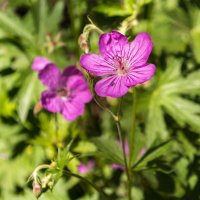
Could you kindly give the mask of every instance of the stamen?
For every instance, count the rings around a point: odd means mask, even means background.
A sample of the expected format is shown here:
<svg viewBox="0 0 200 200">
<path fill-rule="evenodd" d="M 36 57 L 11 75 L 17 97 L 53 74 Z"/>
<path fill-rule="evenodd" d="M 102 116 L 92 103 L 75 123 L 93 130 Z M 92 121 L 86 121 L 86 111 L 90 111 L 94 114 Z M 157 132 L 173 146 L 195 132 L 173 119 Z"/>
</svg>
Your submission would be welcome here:
<svg viewBox="0 0 200 200">
<path fill-rule="evenodd" d="M 58 96 L 62 97 L 66 97 L 70 94 L 69 93 L 66 88 L 58 88 L 57 91 L 56 91 Z"/>
<path fill-rule="evenodd" d="M 113 64 L 116 69 L 117 74 L 120 75 L 126 75 L 127 73 L 128 66 L 127 59 L 123 57 L 121 57 L 117 55 L 113 57 L 114 64 L 113 62 Z"/>
</svg>

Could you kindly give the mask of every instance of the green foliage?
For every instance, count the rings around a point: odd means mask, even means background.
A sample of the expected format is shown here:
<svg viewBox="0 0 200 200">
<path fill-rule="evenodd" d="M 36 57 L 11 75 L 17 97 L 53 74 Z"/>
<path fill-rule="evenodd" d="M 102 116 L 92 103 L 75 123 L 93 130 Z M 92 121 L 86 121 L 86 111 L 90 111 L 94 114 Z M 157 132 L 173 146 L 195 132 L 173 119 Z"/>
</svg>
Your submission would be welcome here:
<svg viewBox="0 0 200 200">
<path fill-rule="evenodd" d="M 182 60 L 178 60 L 174 58 L 169 58 L 167 64 L 167 68 L 164 73 L 159 76 L 158 82 L 150 98 L 149 107 L 149 112 L 147 120 L 147 128 L 148 146 L 154 141 L 156 137 L 167 138 L 168 134 L 167 133 L 167 126 L 164 119 L 164 111 L 166 111 L 180 126 L 185 127 L 188 123 L 192 129 L 198 133 L 200 133 L 200 127 L 199 122 L 200 118 L 199 116 L 200 110 L 200 106 L 196 103 L 188 99 L 190 95 L 193 96 L 199 94 L 200 84 L 198 74 L 199 76 L 199 70 L 193 72 L 187 75 L 187 77 L 183 77 L 181 73 L 181 66 Z M 187 95 L 188 98 L 184 98 L 180 95 Z"/>
<path fill-rule="evenodd" d="M 118 141 L 117 129 L 114 122 L 108 113 L 99 109 L 93 101 L 88 105 L 83 116 L 73 122 L 68 122 L 60 115 L 49 113 L 43 109 L 37 115 L 33 114 L 34 107 L 40 100 L 40 95 L 45 89 L 40 82 L 35 72 L 31 71 L 31 63 L 36 56 L 44 56 L 57 63 L 60 68 L 70 65 L 79 65 L 79 58 L 82 53 L 78 43 L 78 39 L 85 25 L 89 24 L 88 15 L 97 27 L 93 28 L 88 35 L 92 52 L 98 52 L 98 42 L 100 29 L 106 32 L 119 28 L 132 40 L 135 34 L 141 31 L 146 31 L 151 35 L 154 45 L 149 63 L 155 63 L 157 69 L 155 77 L 147 83 L 136 87 L 137 96 L 136 107 L 136 126 L 134 132 L 133 151 L 130 159 L 133 184 L 132 189 L 132 194 L 135 200 L 170 199 L 199 199 L 200 171 L 199 167 L 200 125 L 200 71 L 199 67 L 200 59 L 200 10 L 197 1 L 179 0 L 168 0 L 164 1 L 156 0 L 97 0 L 89 1 L 57 0 L 1 0 L 0 5 L 0 149 L 0 200 L 17 200 L 34 199 L 31 183 L 27 183 L 27 179 L 37 166 L 56 161 L 57 165 L 53 170 L 42 171 L 38 174 L 46 176 L 52 173 L 55 181 L 53 191 L 48 191 L 40 197 L 41 200 L 96 199 L 102 199 L 89 185 L 70 175 L 61 178 L 63 169 L 78 174 L 78 166 L 91 160 L 95 161 L 95 168 L 82 176 L 104 190 L 109 195 L 109 199 L 125 199 L 127 188 L 125 172 L 110 168 L 110 164 L 124 165 L 123 153 Z M 133 132 L 132 127 L 132 94 L 128 93 L 123 99 L 121 121 L 123 137 L 130 142 L 129 134 Z M 116 113 L 118 100 L 108 98 L 99 100 L 104 105 Z M 141 149 L 145 149 L 145 153 L 141 155 Z"/>
<path fill-rule="evenodd" d="M 101 156 L 108 159 L 114 163 L 118 164 L 123 165 L 124 162 L 123 161 L 122 149 L 120 148 L 120 144 L 117 144 L 117 141 L 114 140 L 109 138 L 110 139 L 104 138 L 93 138 L 93 140 L 92 140 L 96 145 L 98 148 L 100 152 L 100 156 Z"/>
<path fill-rule="evenodd" d="M 154 147 L 153 149 L 149 149 L 133 166 L 133 170 L 137 171 L 142 170 L 148 169 L 149 168 L 148 165 L 149 162 L 152 162 L 161 156 L 164 156 L 168 151 L 169 153 L 169 151 L 172 146 L 171 141 L 168 141 L 163 143 L 158 146 Z"/>
</svg>

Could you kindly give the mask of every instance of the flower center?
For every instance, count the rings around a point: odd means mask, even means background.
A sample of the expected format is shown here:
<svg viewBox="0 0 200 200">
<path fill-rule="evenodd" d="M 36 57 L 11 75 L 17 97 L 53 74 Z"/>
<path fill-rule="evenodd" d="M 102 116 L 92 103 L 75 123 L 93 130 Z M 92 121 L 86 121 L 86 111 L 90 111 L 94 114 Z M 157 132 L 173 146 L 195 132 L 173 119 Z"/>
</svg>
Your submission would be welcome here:
<svg viewBox="0 0 200 200">
<path fill-rule="evenodd" d="M 121 75 L 126 75 L 127 73 L 128 66 L 127 61 L 127 60 L 122 57 L 120 57 L 116 55 L 113 59 L 114 61 L 114 65 L 116 69 L 117 73 L 117 74 L 123 76 Z"/>
<path fill-rule="evenodd" d="M 69 92 L 66 88 L 60 87 L 62 88 L 58 88 L 56 91 L 57 95 L 61 97 L 65 97 L 69 96 Z"/>
</svg>

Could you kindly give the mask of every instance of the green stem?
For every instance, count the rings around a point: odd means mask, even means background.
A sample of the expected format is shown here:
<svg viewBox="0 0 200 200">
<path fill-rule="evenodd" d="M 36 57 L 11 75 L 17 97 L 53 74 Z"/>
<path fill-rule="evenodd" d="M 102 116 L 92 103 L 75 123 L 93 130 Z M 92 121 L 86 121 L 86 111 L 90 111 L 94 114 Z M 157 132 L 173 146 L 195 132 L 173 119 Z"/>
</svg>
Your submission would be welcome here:
<svg viewBox="0 0 200 200">
<path fill-rule="evenodd" d="M 117 118 L 115 119 L 116 127 L 117 125 L 118 134 L 120 142 L 120 144 L 122 144 L 123 155 L 125 166 L 128 183 L 128 199 L 130 200 L 132 199 L 131 194 L 131 174 L 128 165 L 125 149 L 125 140 L 123 136 L 122 135 L 121 127 L 120 118 L 121 107 L 123 98 L 120 98 L 119 103 L 117 114 Z"/>
<path fill-rule="evenodd" d="M 57 142 L 59 138 L 58 135 L 59 126 L 58 122 L 58 118 L 57 113 L 54 114 L 55 126 L 55 132 L 56 142 Z"/>
<path fill-rule="evenodd" d="M 69 171 L 64 170 L 63 173 L 64 174 L 69 176 L 73 176 L 90 185 L 98 192 L 102 195 L 103 199 L 106 199 L 104 200 L 108 199 L 106 194 L 98 187 L 94 184 L 85 178 L 77 174 L 73 173 Z"/>
<path fill-rule="evenodd" d="M 93 27 L 90 29 L 92 30 L 96 30 L 99 34 L 103 34 L 104 33 L 103 30 L 102 30 L 98 27 L 96 25 L 88 16 L 88 20 L 89 20 L 91 24 L 88 25 Z"/>
<path fill-rule="evenodd" d="M 97 98 L 95 94 L 94 96 L 94 100 L 97 105 L 102 109 L 106 111 L 115 119 L 116 119 L 116 115 L 109 109 L 100 103 Z"/>
<path fill-rule="evenodd" d="M 132 110 L 133 108 L 132 113 L 133 111 L 132 125 L 132 129 L 130 133 L 129 140 L 129 150 L 130 154 L 129 161 L 129 169 L 131 169 L 132 160 L 135 147 L 134 143 L 135 137 L 136 121 L 136 89 L 134 88 L 132 89 L 133 95 L 133 105 Z"/>
<path fill-rule="evenodd" d="M 93 95 L 94 98 L 93 98 L 95 102 L 101 109 L 106 111 L 112 116 L 115 121 L 117 117 L 109 108 L 106 107 L 102 104 L 100 102 L 98 99 L 98 98 L 94 90 L 94 83 L 92 79 L 91 80 L 92 87 L 91 91 Z M 91 84 L 89 83 L 88 83 L 89 85 Z"/>
</svg>

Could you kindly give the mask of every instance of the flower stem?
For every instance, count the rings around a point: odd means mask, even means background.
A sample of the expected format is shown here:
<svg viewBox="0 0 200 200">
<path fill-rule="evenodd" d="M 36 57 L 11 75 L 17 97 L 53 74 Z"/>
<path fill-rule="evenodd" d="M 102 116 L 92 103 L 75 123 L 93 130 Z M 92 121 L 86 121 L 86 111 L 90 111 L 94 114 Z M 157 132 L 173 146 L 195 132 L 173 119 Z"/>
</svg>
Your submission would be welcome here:
<svg viewBox="0 0 200 200">
<path fill-rule="evenodd" d="M 133 95 L 133 105 L 132 110 L 133 108 L 132 112 L 133 114 L 132 123 L 132 127 L 129 138 L 129 147 L 130 151 L 129 164 L 129 169 L 131 169 L 132 160 L 135 147 L 134 143 L 135 137 L 136 121 L 136 89 L 134 88 L 132 89 Z"/>
<path fill-rule="evenodd" d="M 115 120 L 116 126 L 117 126 L 118 134 L 120 142 L 122 145 L 123 155 L 124 161 L 126 172 L 128 183 L 128 199 L 130 200 L 132 199 L 131 194 L 131 175 L 128 164 L 125 150 L 125 141 L 123 136 L 122 135 L 121 126 L 120 119 L 121 107 L 123 99 L 122 96 L 119 101 L 118 111 L 117 112 L 117 116 Z"/>
<path fill-rule="evenodd" d="M 106 111 L 115 119 L 116 119 L 116 116 L 111 110 L 100 103 L 97 98 L 95 94 L 94 99 L 95 103 L 102 109 Z"/>
<path fill-rule="evenodd" d="M 56 142 L 57 142 L 59 138 L 58 137 L 58 132 L 59 128 L 58 119 L 57 113 L 54 114 L 55 128 L 55 132 Z"/>
<path fill-rule="evenodd" d="M 105 200 L 108 200 L 108 198 L 106 194 L 98 187 L 90 181 L 87 179 L 77 174 L 73 173 L 69 171 L 63 170 L 63 174 L 67 175 L 68 176 L 73 176 L 90 185 L 98 192 L 99 192 L 99 193 L 103 198 L 101 199 Z"/>
</svg>

